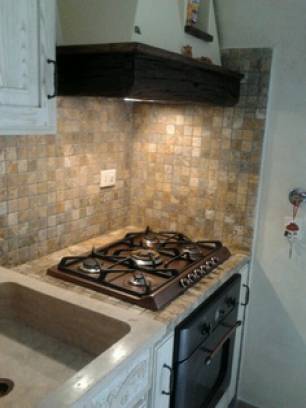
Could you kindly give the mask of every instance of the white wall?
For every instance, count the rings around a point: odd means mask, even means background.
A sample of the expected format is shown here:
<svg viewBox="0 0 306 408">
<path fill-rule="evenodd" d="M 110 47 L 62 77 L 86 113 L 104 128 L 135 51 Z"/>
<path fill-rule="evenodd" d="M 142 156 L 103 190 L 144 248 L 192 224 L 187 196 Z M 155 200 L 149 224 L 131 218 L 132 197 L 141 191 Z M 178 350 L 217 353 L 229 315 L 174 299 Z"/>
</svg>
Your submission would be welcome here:
<svg viewBox="0 0 306 408">
<path fill-rule="evenodd" d="M 210 34 L 214 36 L 214 42 L 208 43 L 184 33 L 184 29 L 186 18 L 187 0 L 139 0 L 136 16 L 135 23 L 142 28 L 142 36 L 133 35 L 133 41 L 137 41 L 180 53 L 182 46 L 188 44 L 193 47 L 193 57 L 207 56 L 211 58 L 215 63 L 220 64 L 219 40 L 215 22 L 214 7 L 211 8 L 210 23 Z"/>
<path fill-rule="evenodd" d="M 183 45 L 190 44 L 193 48 L 193 56 L 198 57 L 203 56 L 210 57 L 215 63 L 220 64 L 219 40 L 215 24 L 214 8 L 211 7 L 210 30 L 215 42 L 208 43 L 184 33 L 185 15 L 187 0 L 91 0 L 58 0 L 59 15 L 61 24 L 58 28 L 58 43 L 62 45 L 85 44 L 135 41 L 144 43 L 171 51 L 180 53 Z M 139 35 L 134 33 L 134 25 L 139 25 L 143 34 Z"/>
<path fill-rule="evenodd" d="M 138 0 L 127 0 L 129 1 L 116 0 L 57 0 L 60 19 L 61 37 L 58 41 L 61 45 L 87 44 L 103 42 L 122 42 L 131 37 L 132 33 Z"/>
<path fill-rule="evenodd" d="M 252 293 L 240 391 L 242 399 L 261 408 L 306 408 L 306 229 L 292 261 L 288 259 L 288 246 L 283 236 L 284 218 L 292 213 L 288 201 L 288 193 L 294 186 L 306 187 L 306 0 L 217 0 L 217 11 L 221 32 L 221 47 L 226 48 L 263 47 L 274 46 L 272 74 L 265 147 L 254 254 Z M 300 211 L 301 220 L 306 221 L 306 207 Z"/>
</svg>

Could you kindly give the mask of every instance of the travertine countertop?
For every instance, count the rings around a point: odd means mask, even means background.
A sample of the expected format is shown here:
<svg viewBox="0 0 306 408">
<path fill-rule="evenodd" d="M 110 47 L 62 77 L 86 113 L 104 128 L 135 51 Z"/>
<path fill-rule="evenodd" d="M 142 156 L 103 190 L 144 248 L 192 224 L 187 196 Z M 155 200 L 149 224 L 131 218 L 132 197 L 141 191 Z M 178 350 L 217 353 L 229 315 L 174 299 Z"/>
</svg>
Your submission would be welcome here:
<svg viewBox="0 0 306 408">
<path fill-rule="evenodd" d="M 164 336 L 166 332 L 171 330 L 200 304 L 205 300 L 217 289 L 249 261 L 249 256 L 245 253 L 232 252 L 232 257 L 219 267 L 214 270 L 209 276 L 203 279 L 172 302 L 162 310 L 157 312 L 153 312 L 94 291 L 57 279 L 46 274 L 47 268 L 58 263 L 62 256 L 77 255 L 91 250 L 94 245 L 96 247 L 108 244 L 112 241 L 122 238 L 127 232 L 137 231 L 140 229 L 131 226 L 87 241 L 67 248 L 54 253 L 16 267 L 14 267 L 14 271 L 25 275 L 33 281 L 39 280 L 38 285 L 48 283 L 48 286 L 56 287 L 58 291 L 68 289 L 75 300 L 80 298 L 80 303 L 84 305 L 84 301 L 94 301 L 96 305 L 101 305 L 101 310 L 108 307 L 115 312 L 116 318 L 126 321 L 127 312 L 131 318 L 129 323 L 132 327 L 135 323 L 135 328 L 127 337 L 129 336 L 128 344 L 133 341 L 133 335 L 140 350 L 138 327 L 141 330 L 141 323 L 152 322 L 153 332 L 151 329 L 152 344 Z M 64 384 L 59 391 L 63 397 L 68 395 Z M 109 360 L 107 367 L 107 373 L 111 373 L 112 369 L 112 364 Z M 135 350 L 130 349 L 130 354 L 125 354 L 125 359 L 135 354 Z M 143 346 L 148 346 L 148 338 L 143 338 Z M 116 368 L 118 364 L 114 364 L 114 369 Z M 69 387 L 69 380 L 67 383 Z"/>
</svg>

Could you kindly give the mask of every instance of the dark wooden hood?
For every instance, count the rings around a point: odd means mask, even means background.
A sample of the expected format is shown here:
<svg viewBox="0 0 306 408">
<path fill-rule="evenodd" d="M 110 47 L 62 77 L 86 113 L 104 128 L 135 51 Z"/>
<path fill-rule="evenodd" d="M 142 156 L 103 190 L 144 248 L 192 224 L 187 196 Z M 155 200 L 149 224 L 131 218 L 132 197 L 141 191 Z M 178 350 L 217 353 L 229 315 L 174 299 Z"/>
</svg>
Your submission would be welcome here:
<svg viewBox="0 0 306 408">
<path fill-rule="evenodd" d="M 205 63 L 171 52 L 139 43 L 117 43 L 112 44 L 57 47 L 58 83 L 58 94 L 69 96 L 97 96 L 127 98 L 141 100 L 175 103 L 182 102 L 206 103 L 223 106 L 231 106 L 239 102 L 240 82 L 243 76 L 239 73 L 228 70 L 218 66 Z"/>
</svg>

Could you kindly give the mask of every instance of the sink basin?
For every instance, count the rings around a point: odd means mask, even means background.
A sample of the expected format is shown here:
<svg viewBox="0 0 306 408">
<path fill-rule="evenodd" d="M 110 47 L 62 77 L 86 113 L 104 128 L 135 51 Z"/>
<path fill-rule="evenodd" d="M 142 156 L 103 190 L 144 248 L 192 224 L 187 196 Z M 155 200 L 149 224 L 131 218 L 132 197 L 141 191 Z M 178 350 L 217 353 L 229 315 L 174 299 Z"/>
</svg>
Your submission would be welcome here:
<svg viewBox="0 0 306 408">
<path fill-rule="evenodd" d="M 0 284 L 0 378 L 6 378 L 14 382 L 14 387 L 10 393 L 0 398 L 0 407 L 7 408 L 21 406 L 25 408 L 31 408 L 49 392 L 57 387 L 118 341 L 130 331 L 130 326 L 124 322 L 34 290 L 16 283 L 6 282 Z"/>
</svg>

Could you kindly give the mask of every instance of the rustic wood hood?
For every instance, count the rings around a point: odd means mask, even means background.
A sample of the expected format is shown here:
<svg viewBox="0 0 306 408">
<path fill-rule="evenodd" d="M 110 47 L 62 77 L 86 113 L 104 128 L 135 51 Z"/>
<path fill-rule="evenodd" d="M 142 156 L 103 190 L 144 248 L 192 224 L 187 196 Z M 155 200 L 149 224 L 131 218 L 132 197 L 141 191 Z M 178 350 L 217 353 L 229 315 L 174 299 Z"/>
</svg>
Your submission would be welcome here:
<svg viewBox="0 0 306 408">
<path fill-rule="evenodd" d="M 58 94 L 64 96 L 97 96 L 127 98 L 131 99 L 174 103 L 183 102 L 206 103 L 222 106 L 233 106 L 239 101 L 240 83 L 243 75 L 215 65 L 205 63 L 171 52 L 139 43 L 117 43 L 113 44 L 70 46 L 57 47 L 58 85 Z"/>
</svg>

